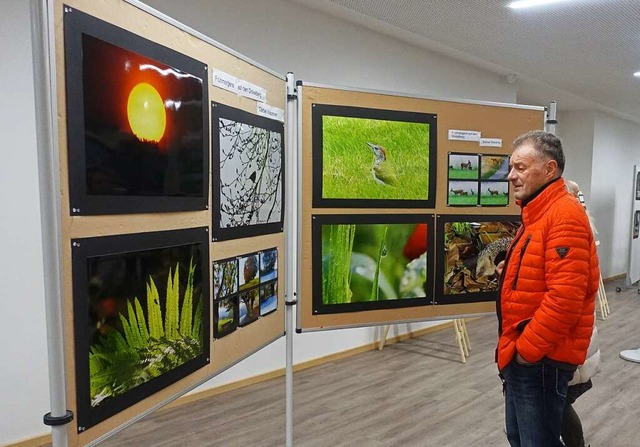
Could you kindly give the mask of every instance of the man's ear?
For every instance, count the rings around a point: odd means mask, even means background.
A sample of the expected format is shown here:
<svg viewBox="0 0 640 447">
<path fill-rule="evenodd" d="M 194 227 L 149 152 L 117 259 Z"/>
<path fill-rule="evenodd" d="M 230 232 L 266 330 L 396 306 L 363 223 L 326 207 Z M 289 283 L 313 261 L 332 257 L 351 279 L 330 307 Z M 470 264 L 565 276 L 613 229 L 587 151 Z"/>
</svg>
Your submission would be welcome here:
<svg viewBox="0 0 640 447">
<path fill-rule="evenodd" d="M 554 179 L 557 175 L 558 167 L 557 161 L 553 160 L 548 160 L 546 164 L 545 165 L 545 176 L 546 176 L 548 180 Z"/>
</svg>

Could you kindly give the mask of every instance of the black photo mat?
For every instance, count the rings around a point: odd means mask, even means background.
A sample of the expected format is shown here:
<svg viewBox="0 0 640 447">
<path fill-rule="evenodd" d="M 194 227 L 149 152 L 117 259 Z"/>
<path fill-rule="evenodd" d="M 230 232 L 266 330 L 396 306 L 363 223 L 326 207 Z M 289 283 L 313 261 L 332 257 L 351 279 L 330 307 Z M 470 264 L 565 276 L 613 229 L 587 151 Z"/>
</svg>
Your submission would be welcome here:
<svg viewBox="0 0 640 447">
<path fill-rule="evenodd" d="M 205 210 L 208 204 L 209 132 L 207 65 L 199 61 L 72 8 L 64 8 L 64 41 L 66 85 L 68 165 L 70 211 L 72 215 L 98 215 L 190 211 Z"/>
<path fill-rule="evenodd" d="M 435 269 L 435 302 L 440 305 L 447 304 L 472 303 L 494 301 L 497 296 L 497 277 L 495 273 L 495 265 L 504 258 L 510 239 L 514 237 L 520 225 L 520 216 L 437 215 L 436 220 L 436 239 L 437 261 Z"/>
<path fill-rule="evenodd" d="M 84 431 L 207 365 L 209 361 L 210 336 L 209 243 L 208 228 L 189 229 L 85 238 L 72 240 L 72 264 L 74 332 L 78 432 Z"/>
<path fill-rule="evenodd" d="M 448 161 L 447 206 L 452 207 L 505 207 L 509 205 L 509 183 L 507 179 L 509 168 L 509 156 L 498 154 L 476 154 L 448 152 Z"/>
<path fill-rule="evenodd" d="M 429 214 L 417 215 L 312 215 L 312 314 L 326 314 L 431 305 L 433 300 L 433 232 L 434 216 Z"/>
<path fill-rule="evenodd" d="M 436 114 L 320 104 L 312 104 L 312 144 L 313 176 L 312 199 L 313 207 L 349 208 L 434 208 L 436 195 L 437 119 Z"/>
<path fill-rule="evenodd" d="M 212 237 L 214 241 L 220 241 L 283 232 L 284 210 L 285 160 L 284 145 L 284 123 L 254 114 L 222 104 L 213 102 L 211 106 L 212 148 L 212 178 L 213 226 Z"/>
</svg>

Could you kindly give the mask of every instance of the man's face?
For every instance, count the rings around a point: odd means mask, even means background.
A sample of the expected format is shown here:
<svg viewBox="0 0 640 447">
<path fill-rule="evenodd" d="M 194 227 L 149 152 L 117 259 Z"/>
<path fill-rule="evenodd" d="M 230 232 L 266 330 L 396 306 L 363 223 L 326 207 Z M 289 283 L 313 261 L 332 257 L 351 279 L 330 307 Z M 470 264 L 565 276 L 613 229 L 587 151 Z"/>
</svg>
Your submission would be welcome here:
<svg viewBox="0 0 640 447">
<path fill-rule="evenodd" d="M 511 183 L 514 191 L 514 195 L 517 200 L 525 200 L 530 197 L 541 187 L 555 178 L 556 170 L 556 162 L 545 158 L 538 153 L 535 149 L 532 142 L 526 142 L 515 149 L 511 156 L 510 165 L 510 171 L 507 178 Z"/>
</svg>

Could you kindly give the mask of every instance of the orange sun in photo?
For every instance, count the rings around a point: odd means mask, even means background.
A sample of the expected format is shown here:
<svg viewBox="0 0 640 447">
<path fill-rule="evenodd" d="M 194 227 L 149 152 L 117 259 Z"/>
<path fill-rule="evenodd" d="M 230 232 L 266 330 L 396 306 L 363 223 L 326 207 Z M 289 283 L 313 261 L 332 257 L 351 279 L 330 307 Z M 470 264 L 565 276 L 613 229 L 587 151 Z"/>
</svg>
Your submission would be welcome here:
<svg viewBox="0 0 640 447">
<path fill-rule="evenodd" d="M 163 101 L 157 90 L 151 85 L 145 82 L 136 85 L 131 91 L 128 98 L 127 107 L 127 113 L 128 121 L 132 131 L 139 139 L 144 141 L 159 142 L 164 134 L 166 126 L 166 114 Z"/>
</svg>

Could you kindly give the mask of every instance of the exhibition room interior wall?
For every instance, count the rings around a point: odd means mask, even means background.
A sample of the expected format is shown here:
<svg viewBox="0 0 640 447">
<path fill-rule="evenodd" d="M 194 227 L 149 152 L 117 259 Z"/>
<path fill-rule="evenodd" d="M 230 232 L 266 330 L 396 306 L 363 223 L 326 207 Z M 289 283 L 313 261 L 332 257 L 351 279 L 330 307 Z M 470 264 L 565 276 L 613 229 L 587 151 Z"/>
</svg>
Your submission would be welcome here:
<svg viewBox="0 0 640 447">
<path fill-rule="evenodd" d="M 148 0 L 147 4 L 269 68 L 283 74 L 290 71 L 303 81 L 422 95 L 439 98 L 456 98 L 509 103 L 516 102 L 517 86 L 506 82 L 504 77 L 448 58 L 286 0 L 252 1 L 192 0 L 186 9 L 182 3 L 169 0 Z M 0 169 L 0 195 L 4 213 L 0 221 L 2 297 L 0 308 L 3 318 L 0 327 L 0 354 L 3 360 L 0 370 L 0 394 L 4 397 L 0 410 L 0 445 L 47 433 L 41 416 L 49 410 L 49 398 L 37 157 L 36 148 L 29 5 L 24 0 L 5 0 L 0 18 L 0 53 L 4 62 L 0 67 L 0 75 L 3 103 L 0 122 L 4 159 Z M 602 275 L 606 278 L 625 274 L 629 241 L 633 164 L 640 164 L 639 138 L 640 126 L 601 112 L 587 111 L 564 111 L 560 103 L 558 133 L 564 140 L 567 153 L 567 177 L 580 182 L 599 230 Z M 373 343 L 377 331 L 373 327 L 315 333 L 294 334 L 294 364 Z M 285 368 L 285 339 L 281 339 L 199 387 L 205 389 Z M 395 335 L 435 324 L 429 323 L 398 325 L 390 334 Z"/>
</svg>

